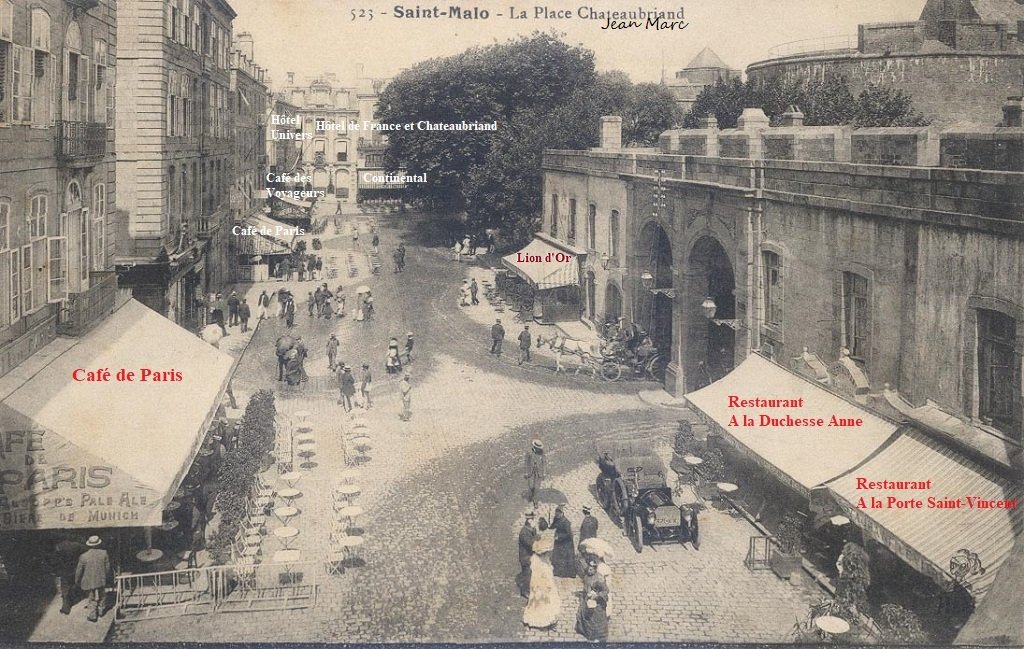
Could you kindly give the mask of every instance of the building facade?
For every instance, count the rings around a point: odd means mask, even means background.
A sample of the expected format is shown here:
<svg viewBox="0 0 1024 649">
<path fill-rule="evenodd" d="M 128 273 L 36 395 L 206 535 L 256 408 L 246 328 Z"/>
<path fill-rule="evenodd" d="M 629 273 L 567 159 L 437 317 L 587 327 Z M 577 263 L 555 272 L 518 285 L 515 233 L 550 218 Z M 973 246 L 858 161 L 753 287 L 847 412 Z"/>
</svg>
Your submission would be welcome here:
<svg viewBox="0 0 1024 649">
<path fill-rule="evenodd" d="M 741 78 L 741 72 L 728 66 L 711 48 L 706 47 L 690 61 L 688 65 L 674 74 L 673 78 L 662 80 L 672 93 L 680 110 L 680 115 L 684 116 L 689 112 L 700 93 L 707 87 L 712 86 L 719 82 L 728 82 L 732 80 Z"/>
<path fill-rule="evenodd" d="M 999 103 L 1007 97 L 1021 94 L 1020 68 L 1024 63 L 1024 4 L 1013 0 L 927 0 L 918 20 L 913 22 L 862 24 L 857 34 L 841 38 L 811 39 L 774 48 L 772 58 L 753 63 L 747 67 L 748 78 L 756 80 L 780 76 L 789 79 L 821 79 L 832 73 L 846 76 L 855 95 L 870 84 L 901 89 L 913 97 L 915 107 L 936 125 L 962 123 L 990 127 L 1000 122 Z"/>
<path fill-rule="evenodd" d="M 117 52 L 122 68 L 116 91 L 124 109 L 118 113 L 117 174 L 119 185 L 116 249 L 116 266 L 123 285 L 132 287 L 135 298 L 184 326 L 194 328 L 203 324 L 206 297 L 231 280 L 233 259 L 229 249 L 231 221 L 229 198 L 233 175 L 234 133 L 230 116 L 231 34 L 235 12 L 224 0 L 127 0 L 119 4 L 118 25 L 124 37 Z"/>
<path fill-rule="evenodd" d="M 266 150 L 266 124 L 268 117 L 269 91 L 266 80 L 266 71 L 253 61 L 253 42 L 251 34 L 243 33 L 237 36 L 231 55 L 232 62 L 231 77 L 231 109 L 234 133 L 233 172 L 230 204 L 233 218 L 235 222 L 264 205 L 263 189 L 267 186 L 265 178 L 269 167 Z"/>
<path fill-rule="evenodd" d="M 100 315 L 100 294 L 112 298 L 117 285 L 110 273 L 112 238 L 111 226 L 116 196 L 114 166 L 115 110 L 114 83 L 118 34 L 113 0 L 86 0 L 79 2 L 59 0 L 0 0 L 0 376 L 7 373 L 60 333 L 76 334 L 91 325 Z"/>
</svg>

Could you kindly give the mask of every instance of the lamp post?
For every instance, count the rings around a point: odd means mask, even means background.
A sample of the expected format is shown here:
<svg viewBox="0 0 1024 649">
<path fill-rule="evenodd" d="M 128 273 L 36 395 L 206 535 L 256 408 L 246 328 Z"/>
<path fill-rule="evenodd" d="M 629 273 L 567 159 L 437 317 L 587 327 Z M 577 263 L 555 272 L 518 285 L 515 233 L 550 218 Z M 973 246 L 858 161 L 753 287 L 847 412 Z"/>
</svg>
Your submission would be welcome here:
<svg viewBox="0 0 1024 649">
<path fill-rule="evenodd" d="M 717 310 L 717 306 L 712 297 L 709 296 L 702 302 L 701 307 L 705 318 L 717 325 L 722 326 L 726 326 L 735 331 L 740 328 L 740 321 L 736 319 L 714 319 Z"/>
</svg>

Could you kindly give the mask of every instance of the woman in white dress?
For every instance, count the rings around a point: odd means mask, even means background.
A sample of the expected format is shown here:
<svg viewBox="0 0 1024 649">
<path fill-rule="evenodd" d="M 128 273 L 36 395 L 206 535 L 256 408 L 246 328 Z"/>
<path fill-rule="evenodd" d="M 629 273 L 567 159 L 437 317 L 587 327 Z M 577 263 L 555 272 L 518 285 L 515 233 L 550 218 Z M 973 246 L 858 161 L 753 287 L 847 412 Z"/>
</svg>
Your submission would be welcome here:
<svg viewBox="0 0 1024 649">
<path fill-rule="evenodd" d="M 528 602 L 523 614 L 523 624 L 535 628 L 549 628 L 556 624 L 560 611 L 561 603 L 550 560 L 550 554 L 554 547 L 554 530 L 545 530 L 539 534 L 533 545 L 533 554 L 530 560 L 531 576 Z"/>
</svg>

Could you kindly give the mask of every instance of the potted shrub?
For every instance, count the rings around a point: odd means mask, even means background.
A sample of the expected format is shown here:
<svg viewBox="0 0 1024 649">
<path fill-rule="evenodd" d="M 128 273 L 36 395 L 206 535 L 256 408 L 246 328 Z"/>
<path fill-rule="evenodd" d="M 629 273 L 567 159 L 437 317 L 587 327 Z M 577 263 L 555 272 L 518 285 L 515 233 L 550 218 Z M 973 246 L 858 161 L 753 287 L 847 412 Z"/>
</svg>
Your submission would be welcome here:
<svg viewBox="0 0 1024 649">
<path fill-rule="evenodd" d="M 836 586 L 836 599 L 852 609 L 867 613 L 867 591 L 871 584 L 870 567 L 870 558 L 865 549 L 857 543 L 849 542 L 844 544 L 838 563 L 840 571 Z"/>
<path fill-rule="evenodd" d="M 899 605 L 890 603 L 881 606 L 880 617 L 880 626 L 882 630 L 884 641 L 896 644 L 925 644 L 928 639 L 921 625 L 920 620 L 916 614 Z"/>
<path fill-rule="evenodd" d="M 775 536 L 777 546 L 773 548 L 769 559 L 770 567 L 777 576 L 783 579 L 791 580 L 802 569 L 802 558 L 801 554 L 803 542 L 802 537 L 803 520 L 798 514 L 791 512 L 785 515 L 779 524 Z"/>
<path fill-rule="evenodd" d="M 673 456 L 669 466 L 679 474 L 689 474 L 691 471 L 691 467 L 685 463 L 684 458 L 688 455 L 693 454 L 696 441 L 692 426 L 687 420 L 680 420 L 678 429 L 674 437 Z"/>
</svg>

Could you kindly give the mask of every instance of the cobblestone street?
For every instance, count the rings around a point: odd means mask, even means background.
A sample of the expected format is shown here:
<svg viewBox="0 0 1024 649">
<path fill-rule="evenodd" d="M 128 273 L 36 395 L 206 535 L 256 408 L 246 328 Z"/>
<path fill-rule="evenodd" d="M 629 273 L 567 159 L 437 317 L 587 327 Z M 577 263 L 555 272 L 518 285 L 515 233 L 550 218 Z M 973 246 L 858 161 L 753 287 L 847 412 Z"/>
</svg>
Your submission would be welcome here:
<svg viewBox="0 0 1024 649">
<path fill-rule="evenodd" d="M 518 568 L 515 538 L 525 507 L 522 459 L 531 438 L 542 438 L 548 451 L 548 477 L 541 510 L 564 498 L 575 531 L 583 504 L 594 506 L 602 536 L 614 545 L 610 640 L 781 642 L 819 594 L 811 584 L 781 582 L 769 571 L 750 571 L 742 564 L 753 529 L 742 517 L 710 509 L 701 519 L 701 551 L 675 544 L 647 548 L 638 555 L 589 492 L 596 474 L 594 441 L 619 434 L 647 433 L 667 460 L 680 412 L 646 405 L 635 394 L 652 383 L 605 383 L 587 376 L 556 375 L 547 356 L 520 368 L 514 363 L 514 341 L 520 329 L 507 318 L 506 354 L 500 360 L 488 353 L 491 307 L 484 302 L 467 314 L 455 304 L 458 285 L 469 267 L 450 260 L 442 250 L 418 246 L 405 216 L 381 220 L 381 254 L 386 260 L 402 238 L 409 249 L 407 272 L 370 275 L 364 249 L 351 250 L 358 276 L 324 280 L 332 289 L 343 282 L 352 314 L 355 285 L 366 284 L 373 290 L 377 314 L 372 322 L 310 318 L 304 301 L 314 282 L 290 284 L 297 301 L 296 330 L 311 351 L 306 363 L 311 381 L 294 390 L 278 382 L 274 342 L 285 326 L 274 316 L 260 324 L 237 370 L 233 385 L 236 395 L 269 388 L 276 392 L 278 412 L 293 418 L 303 410 L 316 441 L 298 485 L 300 515 L 289 524 L 301 530 L 294 547 L 316 565 L 319 594 L 315 608 L 265 613 L 224 613 L 119 624 L 112 639 L 120 641 L 199 641 L 217 639 L 239 642 L 454 641 L 581 641 L 573 630 L 577 604 L 575 581 L 561 580 L 562 617 L 553 631 L 528 630 L 520 623 L 524 604 L 513 581 Z M 332 487 L 344 467 L 360 467 L 358 503 L 366 512 L 356 523 L 366 538 L 359 565 L 338 576 L 326 575 L 322 563 L 330 529 Z M 348 414 L 338 405 L 334 377 L 327 367 L 325 343 L 333 331 L 341 341 L 339 359 L 355 368 L 369 362 L 374 375 L 373 407 Z M 415 334 L 411 421 L 401 421 L 396 380 L 384 373 L 383 361 L 389 337 L 403 341 L 408 330 Z M 346 236 L 325 239 L 324 261 L 345 259 L 353 242 Z M 370 446 L 361 462 L 350 440 L 358 432 L 370 436 Z M 263 288 L 277 290 L 279 282 L 249 288 L 250 305 Z M 265 541 L 264 561 L 279 546 L 271 534 Z M 370 227 L 366 217 L 354 217 L 366 233 Z"/>
</svg>

